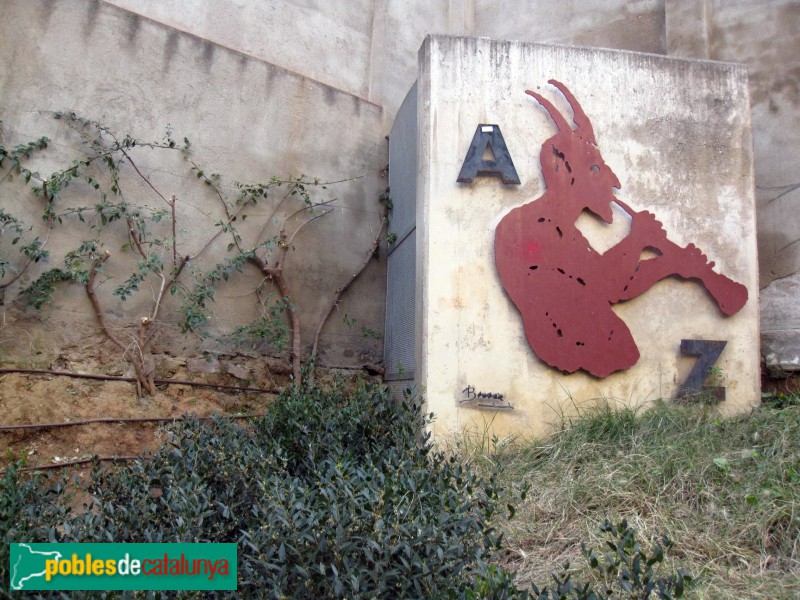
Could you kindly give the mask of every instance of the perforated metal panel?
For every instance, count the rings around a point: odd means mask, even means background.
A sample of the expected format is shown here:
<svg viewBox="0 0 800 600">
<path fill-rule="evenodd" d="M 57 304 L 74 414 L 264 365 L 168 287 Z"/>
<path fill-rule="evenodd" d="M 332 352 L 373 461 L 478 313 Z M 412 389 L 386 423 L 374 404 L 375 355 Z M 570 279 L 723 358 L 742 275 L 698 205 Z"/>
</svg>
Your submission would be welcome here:
<svg viewBox="0 0 800 600">
<path fill-rule="evenodd" d="M 416 333 L 415 310 L 416 260 L 416 242 L 415 223 L 416 219 L 417 119 L 416 83 L 410 91 L 399 110 L 390 134 L 389 143 L 389 182 L 393 205 L 390 217 L 389 231 L 396 236 L 396 241 L 390 246 L 387 273 L 387 297 L 384 344 L 385 380 L 398 383 L 392 387 L 400 390 L 413 384 L 415 373 L 415 345 Z"/>
<path fill-rule="evenodd" d="M 411 232 L 388 258 L 388 274 L 384 362 L 387 380 L 413 380 L 415 367 L 415 277 L 416 231 Z"/>
<path fill-rule="evenodd" d="M 417 132 L 416 123 L 417 119 L 417 85 L 414 84 L 400 107 L 389 136 L 389 183 L 393 206 L 390 217 L 389 232 L 397 236 L 399 242 L 415 227 L 416 217 Z M 395 249 L 390 247 L 390 252 Z"/>
</svg>

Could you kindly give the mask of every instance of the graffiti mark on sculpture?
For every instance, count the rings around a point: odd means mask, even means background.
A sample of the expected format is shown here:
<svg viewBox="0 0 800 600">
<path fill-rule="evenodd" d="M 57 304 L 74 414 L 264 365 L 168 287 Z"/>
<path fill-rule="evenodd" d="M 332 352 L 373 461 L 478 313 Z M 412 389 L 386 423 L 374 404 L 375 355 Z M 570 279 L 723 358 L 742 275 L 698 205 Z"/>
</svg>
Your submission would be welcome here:
<svg viewBox="0 0 800 600">
<path fill-rule="evenodd" d="M 477 391 L 475 387 L 469 384 L 462 390 L 463 398 L 458 402 L 461 404 L 468 404 L 480 408 L 503 409 L 511 409 L 515 408 L 509 402 L 503 403 L 504 395 L 500 393 Z"/>
<path fill-rule="evenodd" d="M 669 240 L 661 224 L 651 212 L 634 210 L 614 195 L 621 186 L 617 177 L 602 159 L 590 121 L 570 91 L 560 82 L 550 80 L 560 90 L 573 110 L 574 131 L 563 115 L 546 99 L 535 92 L 527 91 L 544 108 L 555 123 L 558 133 L 543 143 L 540 161 L 547 190 L 540 198 L 512 210 L 498 224 L 495 234 L 495 258 L 502 285 L 522 316 L 527 339 L 536 355 L 548 364 L 566 373 L 584 370 L 598 377 L 604 377 L 634 365 L 639 360 L 639 351 L 628 327 L 612 309 L 612 305 L 638 296 L 666 277 L 675 276 L 699 281 L 714 299 L 722 313 L 732 316 L 747 302 L 747 288 L 714 271 L 714 264 L 692 243 L 684 248 Z M 631 229 L 627 237 L 604 253 L 597 252 L 575 225 L 583 210 L 587 210 L 609 224 L 613 221 L 612 202 L 616 203 L 631 216 Z M 655 257 L 642 258 L 645 250 Z"/>
</svg>

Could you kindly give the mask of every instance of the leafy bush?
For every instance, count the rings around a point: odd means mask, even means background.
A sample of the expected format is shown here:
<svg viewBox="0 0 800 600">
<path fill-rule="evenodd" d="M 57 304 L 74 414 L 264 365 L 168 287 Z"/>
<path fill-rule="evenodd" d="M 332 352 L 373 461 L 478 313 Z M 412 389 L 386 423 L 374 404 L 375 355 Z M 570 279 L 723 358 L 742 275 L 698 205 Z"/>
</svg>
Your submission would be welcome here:
<svg viewBox="0 0 800 600">
<path fill-rule="evenodd" d="M 27 541 L 36 542 L 52 542 L 61 541 L 56 524 L 64 522 L 69 518 L 68 499 L 64 486 L 64 477 L 38 476 L 20 482 L 19 462 L 9 466 L 0 480 L 0 568 L 0 592 L 9 589 L 9 576 L 10 543 Z"/>
<path fill-rule="evenodd" d="M 171 426 L 169 443 L 151 458 L 112 470 L 94 467 L 91 504 L 83 514 L 69 514 L 52 501 L 61 497 L 61 488 L 54 489 L 54 498 L 36 497 L 43 481 L 35 480 L 19 484 L 16 470 L 9 470 L 2 485 L 3 553 L 9 541 L 112 542 L 237 542 L 239 550 L 239 597 L 307 598 L 414 597 L 510 597 L 516 594 L 511 575 L 488 565 L 502 541 L 492 524 L 501 507 L 495 473 L 480 479 L 456 458 L 433 449 L 424 431 L 430 415 L 423 415 L 418 399 L 396 403 L 385 388 L 362 384 L 351 390 L 337 384 L 330 390 L 296 388 L 278 398 L 262 419 L 245 428 L 222 419 L 205 423 L 186 419 Z"/>
</svg>

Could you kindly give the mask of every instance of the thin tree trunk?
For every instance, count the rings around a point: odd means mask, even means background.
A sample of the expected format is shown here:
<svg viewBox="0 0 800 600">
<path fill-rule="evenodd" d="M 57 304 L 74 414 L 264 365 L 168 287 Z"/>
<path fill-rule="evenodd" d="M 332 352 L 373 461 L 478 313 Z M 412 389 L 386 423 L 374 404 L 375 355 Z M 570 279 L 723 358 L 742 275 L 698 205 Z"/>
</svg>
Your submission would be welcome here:
<svg viewBox="0 0 800 600">
<path fill-rule="evenodd" d="M 274 266 L 270 266 L 264 257 L 253 255 L 250 259 L 262 272 L 268 278 L 274 282 L 280 294 L 292 328 L 292 340 L 290 360 L 295 384 L 300 384 L 302 357 L 301 328 L 299 316 L 293 306 L 291 292 L 284 274 L 284 265 L 289 246 L 285 230 L 281 229 L 279 240 L 279 254 Z"/>
<path fill-rule="evenodd" d="M 296 384 L 300 384 L 302 356 L 301 327 L 299 317 L 292 305 L 290 292 L 281 266 L 272 276 L 281 295 L 281 301 L 283 302 L 291 323 L 292 331 L 292 348 L 290 360 L 292 365 L 293 375 Z"/>
<path fill-rule="evenodd" d="M 135 345 L 139 350 L 138 354 L 130 345 L 126 345 L 111 329 L 106 320 L 95 290 L 95 280 L 98 267 L 107 261 L 110 257 L 110 253 L 106 251 L 103 256 L 97 259 L 91 266 L 85 288 L 98 322 L 105 335 L 118 347 L 122 350 L 123 356 L 133 367 L 137 382 L 137 395 L 154 395 L 156 391 L 152 373 L 147 374 L 144 358 L 144 348 L 140 346 L 144 341 L 141 337 L 146 328 L 145 318 L 142 323 L 139 335 L 135 341 Z"/>
</svg>

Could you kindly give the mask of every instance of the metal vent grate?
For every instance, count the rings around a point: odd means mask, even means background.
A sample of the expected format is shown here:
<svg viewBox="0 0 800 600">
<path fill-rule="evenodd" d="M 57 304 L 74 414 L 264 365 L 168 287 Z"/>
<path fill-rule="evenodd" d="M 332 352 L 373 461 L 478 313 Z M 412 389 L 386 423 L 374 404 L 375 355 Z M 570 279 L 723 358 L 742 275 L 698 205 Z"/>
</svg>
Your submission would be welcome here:
<svg viewBox="0 0 800 600">
<path fill-rule="evenodd" d="M 415 364 L 415 294 L 416 232 L 412 231 L 410 235 L 403 240 L 388 259 L 388 274 L 384 363 L 386 371 L 385 378 L 389 380 L 413 380 Z"/>
<path fill-rule="evenodd" d="M 384 342 L 385 380 L 399 383 L 398 389 L 412 385 L 415 371 L 415 335 L 416 235 L 415 231 L 416 215 L 417 127 L 417 88 L 416 83 L 408 93 L 397 115 L 389 137 L 389 183 L 393 203 L 389 231 L 397 237 L 389 251 L 387 277 L 386 328 Z"/>
<path fill-rule="evenodd" d="M 417 144 L 417 120 L 416 83 L 411 89 L 399 110 L 389 137 L 389 182 L 393 205 L 389 226 L 389 232 L 395 234 L 399 242 L 415 227 L 416 217 Z"/>
</svg>

